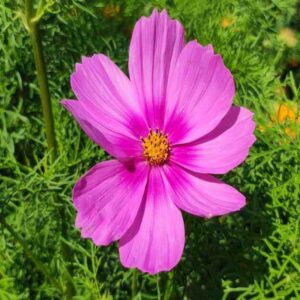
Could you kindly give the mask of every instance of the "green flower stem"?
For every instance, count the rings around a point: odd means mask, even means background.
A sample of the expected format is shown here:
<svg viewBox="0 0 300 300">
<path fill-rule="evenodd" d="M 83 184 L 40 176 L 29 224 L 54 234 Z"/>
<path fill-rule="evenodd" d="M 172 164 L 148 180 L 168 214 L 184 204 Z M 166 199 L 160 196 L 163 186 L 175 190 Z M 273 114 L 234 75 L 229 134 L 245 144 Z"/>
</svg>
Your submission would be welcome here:
<svg viewBox="0 0 300 300">
<path fill-rule="evenodd" d="M 37 73 L 37 77 L 40 91 L 40 96 L 41 100 L 47 140 L 48 148 L 50 152 L 51 162 L 52 162 L 56 159 L 58 154 L 56 142 L 55 138 L 54 123 L 48 83 L 45 64 L 44 60 L 42 44 L 41 39 L 41 35 L 38 22 L 31 22 L 34 16 L 33 7 L 33 0 L 25 0 L 25 13 L 26 21 L 30 36 L 32 44 L 35 63 Z"/>
<path fill-rule="evenodd" d="M 48 80 L 47 81 L 46 67 L 43 54 L 43 49 L 40 29 L 39 26 L 39 21 L 33 21 L 35 18 L 35 13 L 33 5 L 34 0 L 25 0 L 25 12 L 26 26 L 29 32 L 31 40 L 38 80 L 39 88 L 45 126 L 48 149 L 50 153 L 50 157 L 52 164 L 58 156 L 57 146 L 55 137 L 54 122 L 51 103 Z M 67 299 L 71 299 L 75 292 L 75 289 L 71 274 L 71 271 L 67 264 L 64 274 L 66 285 L 65 295 Z M 67 240 L 67 236 L 66 225 L 64 224 L 65 216 L 64 208 L 62 205 L 59 209 L 62 237 Z M 68 246 L 61 240 L 61 254 L 66 264 L 72 255 Z"/>
<path fill-rule="evenodd" d="M 0 218 L 0 222 L 5 229 L 10 232 L 10 233 L 14 238 L 22 247 L 26 255 L 34 264 L 39 271 L 44 274 L 45 277 L 49 279 L 52 283 L 54 285 L 60 290 L 63 291 L 63 289 L 59 282 L 56 279 L 49 271 L 49 267 L 43 264 L 35 255 L 30 249 L 27 244 L 25 240 L 23 240 L 21 236 L 16 232 L 14 230 L 5 220 Z"/>
<path fill-rule="evenodd" d="M 171 299 L 172 293 L 172 286 L 174 274 L 172 270 L 171 272 L 168 273 L 168 277 L 167 281 L 164 295 L 163 300 L 166 300 Z"/>
<path fill-rule="evenodd" d="M 135 298 L 137 294 L 138 277 L 138 271 L 139 270 L 135 269 L 134 268 L 132 276 L 131 291 L 132 295 L 132 299 L 136 299 Z"/>
</svg>

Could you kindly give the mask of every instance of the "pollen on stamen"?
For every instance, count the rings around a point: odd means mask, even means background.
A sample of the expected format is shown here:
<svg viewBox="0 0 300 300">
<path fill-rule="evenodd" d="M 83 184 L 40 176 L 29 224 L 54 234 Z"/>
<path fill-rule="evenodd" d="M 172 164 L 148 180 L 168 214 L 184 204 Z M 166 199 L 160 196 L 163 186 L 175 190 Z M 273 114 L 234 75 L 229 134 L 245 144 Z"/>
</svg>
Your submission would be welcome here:
<svg viewBox="0 0 300 300">
<path fill-rule="evenodd" d="M 143 147 L 143 154 L 144 158 L 148 161 L 149 164 L 155 166 L 162 165 L 166 162 L 169 157 L 171 149 L 167 136 L 169 135 L 162 133 L 158 128 L 154 131 L 150 128 L 149 133 L 146 137 L 141 137 L 141 139 Z"/>
</svg>

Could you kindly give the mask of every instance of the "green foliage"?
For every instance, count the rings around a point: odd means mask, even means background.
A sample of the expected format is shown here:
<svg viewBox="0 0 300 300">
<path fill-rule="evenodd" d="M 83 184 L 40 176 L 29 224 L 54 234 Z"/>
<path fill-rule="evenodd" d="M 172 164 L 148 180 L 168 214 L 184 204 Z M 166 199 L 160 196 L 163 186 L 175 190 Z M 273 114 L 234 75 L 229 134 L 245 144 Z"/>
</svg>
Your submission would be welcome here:
<svg viewBox="0 0 300 300">
<path fill-rule="evenodd" d="M 127 73 L 128 45 L 133 24 L 142 15 L 149 14 L 154 7 L 168 9 L 169 13 L 185 25 L 187 40 L 196 39 L 203 44 L 212 44 L 235 76 L 237 94 L 234 103 L 253 109 L 258 126 L 256 131 L 257 141 L 245 163 L 222 178 L 248 196 L 248 205 L 242 212 L 219 218 L 205 220 L 186 215 L 186 245 L 184 255 L 179 265 L 172 273 L 154 276 L 138 273 L 138 299 L 284 299 L 299 299 L 300 295 L 300 180 L 299 175 L 300 161 L 299 152 L 300 140 L 299 125 L 274 122 L 276 103 L 289 100 L 300 108 L 299 72 L 300 42 L 291 47 L 291 40 L 287 40 L 281 30 L 287 27 L 296 29 L 299 24 L 299 4 L 294 0 L 211 1 L 185 0 L 169 0 L 85 1 L 81 0 L 43 1 L 39 11 L 45 56 L 55 118 L 59 157 L 54 164 L 49 164 L 49 158 L 45 153 L 46 144 L 31 46 L 22 15 L 22 3 L 18 1 L 2 0 L 0 4 L 0 183 L 0 218 L 4 218 L 28 243 L 32 251 L 64 286 L 63 270 L 67 263 L 72 271 L 72 279 L 76 288 L 76 299 L 130 299 L 133 272 L 122 267 L 119 262 L 117 246 L 95 247 L 90 241 L 81 239 L 80 234 L 73 226 L 75 214 L 71 199 L 71 189 L 77 179 L 97 162 L 108 158 L 106 154 L 88 139 L 70 116 L 59 104 L 60 99 L 73 97 L 69 83 L 70 74 L 81 56 L 101 52 L 109 56 Z M 9 232 L 0 227 L 0 299 L 62 299 L 61 291 L 39 272 Z M 58 206 L 62 206 L 66 213 L 68 238 L 64 241 L 73 252 L 68 262 L 63 261 L 59 246 L 61 221 L 58 217 Z M 287 126 L 295 132 L 295 137 L 286 133 Z M 295 39 L 299 38 L 299 32 L 293 31 Z"/>
</svg>

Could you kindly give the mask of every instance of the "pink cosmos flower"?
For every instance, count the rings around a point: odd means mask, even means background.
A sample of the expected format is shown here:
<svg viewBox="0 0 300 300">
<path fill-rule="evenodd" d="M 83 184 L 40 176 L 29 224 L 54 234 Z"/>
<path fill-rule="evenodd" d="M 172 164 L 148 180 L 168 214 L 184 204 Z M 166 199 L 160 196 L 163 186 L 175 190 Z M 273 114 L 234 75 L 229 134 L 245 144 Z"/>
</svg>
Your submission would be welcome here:
<svg viewBox="0 0 300 300">
<path fill-rule="evenodd" d="M 211 45 L 203 47 L 196 40 L 185 44 L 183 27 L 178 21 L 170 19 L 166 11 L 158 12 L 154 10 L 150 17 L 143 17 L 135 24 L 129 51 L 129 79 L 106 55 L 100 54 L 82 58 L 82 63 L 77 64 L 71 79 L 72 88 L 78 100 L 62 100 L 64 107 L 71 112 L 87 135 L 115 159 L 97 164 L 78 180 L 73 191 L 74 205 L 77 211 L 76 225 L 81 231 L 82 237 L 92 239 L 96 245 L 106 245 L 118 240 L 121 263 L 127 268 L 136 268 L 151 274 L 172 269 L 179 261 L 182 255 L 185 241 L 184 225 L 181 210 L 205 218 L 221 215 L 240 210 L 245 204 L 245 197 L 235 189 L 209 174 L 224 174 L 244 161 L 255 138 L 253 134 L 255 124 L 252 119 L 253 114 L 246 108 L 232 106 L 235 89 L 233 77 L 220 56 L 215 54 Z"/>
</svg>

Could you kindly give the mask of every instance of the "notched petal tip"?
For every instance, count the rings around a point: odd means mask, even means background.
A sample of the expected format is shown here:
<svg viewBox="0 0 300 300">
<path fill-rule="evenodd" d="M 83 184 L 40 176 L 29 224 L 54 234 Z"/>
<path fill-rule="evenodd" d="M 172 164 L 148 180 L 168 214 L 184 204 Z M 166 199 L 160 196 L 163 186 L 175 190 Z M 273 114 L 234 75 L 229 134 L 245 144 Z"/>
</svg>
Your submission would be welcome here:
<svg viewBox="0 0 300 300">
<path fill-rule="evenodd" d="M 169 15 L 166 9 L 164 9 L 160 12 L 162 16 L 163 15 L 169 16 Z"/>
<path fill-rule="evenodd" d="M 154 8 L 149 16 L 141 16 L 137 23 L 140 21 L 149 21 L 153 19 L 159 18 L 163 18 L 169 21 L 176 23 L 182 27 L 182 24 L 176 19 L 171 18 L 167 10 L 166 9 L 162 9 L 160 12 L 159 9 L 155 8 Z"/>
<path fill-rule="evenodd" d="M 190 41 L 186 44 L 186 48 L 193 47 L 195 48 L 195 51 L 199 51 L 199 50 L 203 52 L 203 50 L 207 51 L 207 55 L 208 54 L 216 56 L 220 56 L 220 55 L 214 52 L 214 49 L 212 44 L 208 44 L 204 46 L 205 45 L 200 44 L 200 42 L 196 39 Z"/>
<path fill-rule="evenodd" d="M 89 64 L 90 62 L 96 58 L 101 59 L 99 58 L 103 59 L 107 57 L 103 54 L 101 53 L 97 53 L 95 54 L 94 54 L 86 56 L 85 55 L 81 56 L 80 62 L 75 63 L 74 72 L 71 74 L 71 78 L 75 73 L 80 72 L 85 70 L 83 69 L 85 64 Z"/>
<path fill-rule="evenodd" d="M 60 101 L 60 104 L 66 109 L 71 112 L 72 112 L 72 108 L 73 108 L 75 104 L 76 106 L 79 102 L 78 100 L 64 99 Z"/>
<path fill-rule="evenodd" d="M 75 69 L 74 67 L 75 71 L 79 71 L 82 65 L 82 62 L 83 58 L 82 56 L 80 62 L 75 63 Z"/>
<path fill-rule="evenodd" d="M 151 11 L 153 12 L 151 13 L 150 17 L 159 15 L 160 13 L 157 8 L 155 8 Z"/>
<path fill-rule="evenodd" d="M 201 52 L 208 57 L 212 57 L 215 61 L 217 66 L 219 63 L 229 74 L 232 78 L 233 80 L 233 76 L 231 72 L 227 67 L 224 62 L 224 60 L 221 54 L 215 52 L 212 44 L 207 44 L 206 46 L 202 45 L 201 45 L 196 39 L 191 41 L 186 44 L 186 48 L 188 49 L 191 47 L 193 47 L 195 49 L 191 51 L 199 51 Z"/>
<path fill-rule="evenodd" d="M 66 107 L 68 99 L 67 101 L 67 99 L 63 99 L 59 102 L 62 106 Z"/>
</svg>

